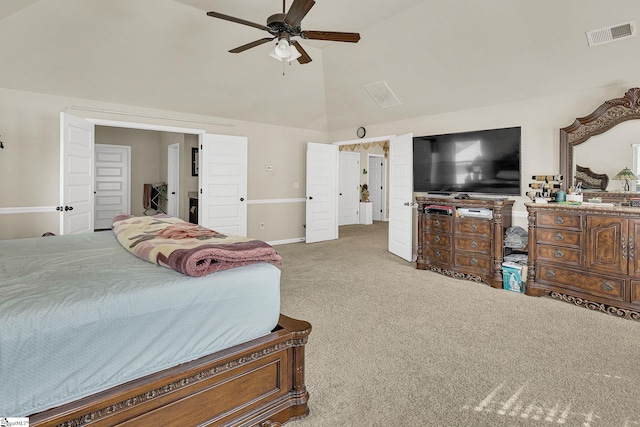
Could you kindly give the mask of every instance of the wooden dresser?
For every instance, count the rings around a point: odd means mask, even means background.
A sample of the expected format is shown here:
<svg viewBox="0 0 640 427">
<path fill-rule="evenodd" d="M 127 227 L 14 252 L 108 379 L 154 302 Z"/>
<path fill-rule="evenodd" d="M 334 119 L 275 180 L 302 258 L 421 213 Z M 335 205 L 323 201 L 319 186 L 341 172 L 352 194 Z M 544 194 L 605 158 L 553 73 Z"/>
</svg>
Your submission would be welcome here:
<svg viewBox="0 0 640 427">
<path fill-rule="evenodd" d="M 502 288 L 503 239 L 506 228 L 511 227 L 511 212 L 514 201 L 505 199 L 464 199 L 417 197 L 418 209 L 417 268 L 435 271 L 449 276 L 487 283 L 496 288 Z M 469 213 L 465 214 L 466 209 Z"/>
<path fill-rule="evenodd" d="M 548 295 L 577 305 L 640 321 L 640 254 L 636 245 L 640 237 L 640 208 L 623 207 L 575 206 L 550 203 L 546 205 L 527 203 L 529 231 L 529 255 L 526 294 L 535 296 Z"/>
</svg>

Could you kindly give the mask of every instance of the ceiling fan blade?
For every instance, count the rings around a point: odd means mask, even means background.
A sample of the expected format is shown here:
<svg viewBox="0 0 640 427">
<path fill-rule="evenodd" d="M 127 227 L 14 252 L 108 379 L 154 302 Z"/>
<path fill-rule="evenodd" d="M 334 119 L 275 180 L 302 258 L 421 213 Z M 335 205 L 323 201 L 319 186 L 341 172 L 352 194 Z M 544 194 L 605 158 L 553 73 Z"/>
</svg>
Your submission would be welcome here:
<svg viewBox="0 0 640 427">
<path fill-rule="evenodd" d="M 239 53 L 249 49 L 263 44 L 271 41 L 275 39 L 275 37 L 271 37 L 273 38 L 264 38 L 241 46 L 231 50 L 228 51 L 231 53 Z"/>
<path fill-rule="evenodd" d="M 267 31 L 270 31 L 270 28 L 264 25 L 255 23 L 238 18 L 211 11 L 212 12 L 206 12 L 208 16 L 217 18 L 249 26 Z"/>
<path fill-rule="evenodd" d="M 303 48 L 297 41 L 293 41 L 292 43 L 301 55 L 301 56 L 297 58 L 297 59 L 300 64 L 304 64 L 308 63 L 312 61 L 311 57 L 308 54 Z"/>
<path fill-rule="evenodd" d="M 314 0 L 295 0 L 291 6 L 285 16 L 284 23 L 290 26 L 295 27 L 300 27 L 302 20 L 313 6 L 314 6 L 315 2 Z"/>
<path fill-rule="evenodd" d="M 321 40 L 332 41 L 344 42 L 357 43 L 360 39 L 360 34 L 358 33 L 341 32 L 321 31 L 302 31 L 300 35 L 303 39 Z"/>
</svg>

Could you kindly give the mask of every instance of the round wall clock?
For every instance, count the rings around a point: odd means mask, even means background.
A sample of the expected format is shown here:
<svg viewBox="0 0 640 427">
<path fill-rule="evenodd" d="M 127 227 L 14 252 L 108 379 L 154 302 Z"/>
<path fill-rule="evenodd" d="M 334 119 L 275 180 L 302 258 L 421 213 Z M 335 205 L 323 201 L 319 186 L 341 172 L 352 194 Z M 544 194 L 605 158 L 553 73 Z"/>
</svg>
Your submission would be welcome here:
<svg viewBox="0 0 640 427">
<path fill-rule="evenodd" d="M 366 134 L 366 129 L 363 127 L 359 127 L 357 130 L 357 134 L 358 138 L 363 138 Z"/>
</svg>

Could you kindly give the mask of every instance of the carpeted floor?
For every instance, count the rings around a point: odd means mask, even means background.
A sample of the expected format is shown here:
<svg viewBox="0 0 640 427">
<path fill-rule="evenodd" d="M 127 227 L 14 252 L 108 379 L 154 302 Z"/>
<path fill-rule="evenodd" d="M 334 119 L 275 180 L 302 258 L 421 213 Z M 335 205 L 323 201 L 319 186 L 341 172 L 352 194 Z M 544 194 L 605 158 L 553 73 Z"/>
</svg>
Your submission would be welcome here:
<svg viewBox="0 0 640 427">
<path fill-rule="evenodd" d="M 282 313 L 308 321 L 314 326 L 307 347 L 306 383 L 310 396 L 310 417 L 288 424 L 294 427 L 338 426 L 605 426 L 640 427 L 640 323 L 617 318 L 544 297 L 537 298 L 415 269 L 415 264 L 407 262 L 387 252 L 387 222 L 376 222 L 372 225 L 341 226 L 339 240 L 309 244 L 301 243 L 275 246 L 283 258 L 282 275 Z"/>
</svg>

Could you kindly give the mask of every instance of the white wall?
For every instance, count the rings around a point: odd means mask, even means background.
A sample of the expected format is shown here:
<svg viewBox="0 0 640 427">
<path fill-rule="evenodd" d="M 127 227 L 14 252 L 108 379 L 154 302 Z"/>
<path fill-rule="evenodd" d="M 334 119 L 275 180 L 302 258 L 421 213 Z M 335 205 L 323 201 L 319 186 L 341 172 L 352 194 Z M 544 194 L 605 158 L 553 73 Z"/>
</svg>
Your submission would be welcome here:
<svg viewBox="0 0 640 427">
<path fill-rule="evenodd" d="M 474 130 L 522 126 L 522 194 L 524 195 L 532 175 L 541 174 L 559 174 L 559 129 L 571 125 L 577 117 L 583 117 L 591 113 L 606 100 L 622 97 L 630 87 L 626 86 L 613 86 L 611 87 L 548 98 L 532 99 L 513 103 L 489 106 L 471 110 L 460 111 L 376 125 L 367 126 L 367 136 L 402 134 L 411 132 L 415 136 L 441 134 Z M 514 211 L 514 224 L 527 229 L 527 218 L 524 203 L 530 200 L 523 196 L 515 198 Z M 330 134 L 330 140 L 339 140 L 352 139 L 356 129 L 347 129 Z M 622 148 L 628 155 L 631 162 L 631 148 Z M 603 150 L 606 156 L 610 156 L 607 150 Z M 594 163 L 592 169 L 598 169 Z"/>
<path fill-rule="evenodd" d="M 59 199 L 59 113 L 72 105 L 202 121 L 198 123 L 76 111 L 76 115 L 101 119 L 147 123 L 203 129 L 210 133 L 247 136 L 249 141 L 248 235 L 268 241 L 285 241 L 304 237 L 304 203 L 299 201 L 305 197 L 305 150 L 307 141 L 320 142 L 352 140 L 356 129 L 348 129 L 327 135 L 323 132 L 228 120 L 222 118 L 193 116 L 184 113 L 153 110 L 102 102 L 0 89 L 0 132 L 6 148 L 0 151 L 0 181 L 3 185 L 0 194 L 0 213 L 23 207 L 32 208 L 33 213 L 0 214 L 0 239 L 37 236 L 47 231 L 58 231 L 58 214 L 54 209 Z M 559 129 L 570 125 L 576 118 L 588 115 L 606 100 L 623 96 L 629 87 L 613 86 L 600 89 L 548 98 L 526 100 L 519 102 L 367 126 L 367 136 L 402 134 L 426 135 L 515 126 L 522 126 L 522 159 L 523 195 L 531 175 L 558 173 Z M 524 204 L 528 198 L 518 196 L 514 209 L 514 224 L 526 227 L 526 211 Z M 225 126 L 201 122 L 218 122 L 234 126 Z M 258 229 L 259 222 L 265 222 L 265 230 Z M 266 165 L 274 166 L 273 173 L 266 170 Z M 299 189 L 294 189 L 294 183 L 298 183 Z"/>
<path fill-rule="evenodd" d="M 0 151 L 0 239 L 41 236 L 45 231 L 59 233 L 59 213 L 54 210 L 59 201 L 59 114 L 65 112 L 87 118 L 141 123 L 204 130 L 209 133 L 248 136 L 248 203 L 248 235 L 269 242 L 304 238 L 304 203 L 299 201 L 305 197 L 305 151 L 307 142 L 327 142 L 327 135 L 323 132 L 231 120 L 214 117 L 195 116 L 184 113 L 149 109 L 103 102 L 4 89 L 0 89 L 0 133 L 6 149 Z M 115 111 L 163 118 L 154 118 L 108 113 L 103 111 Z M 68 109 L 69 105 L 102 110 L 97 112 Z M 274 165 L 274 172 L 266 172 L 266 164 Z M 259 230 L 258 223 L 265 222 L 265 230 Z M 298 183 L 298 188 L 294 190 L 294 183 Z"/>
</svg>

